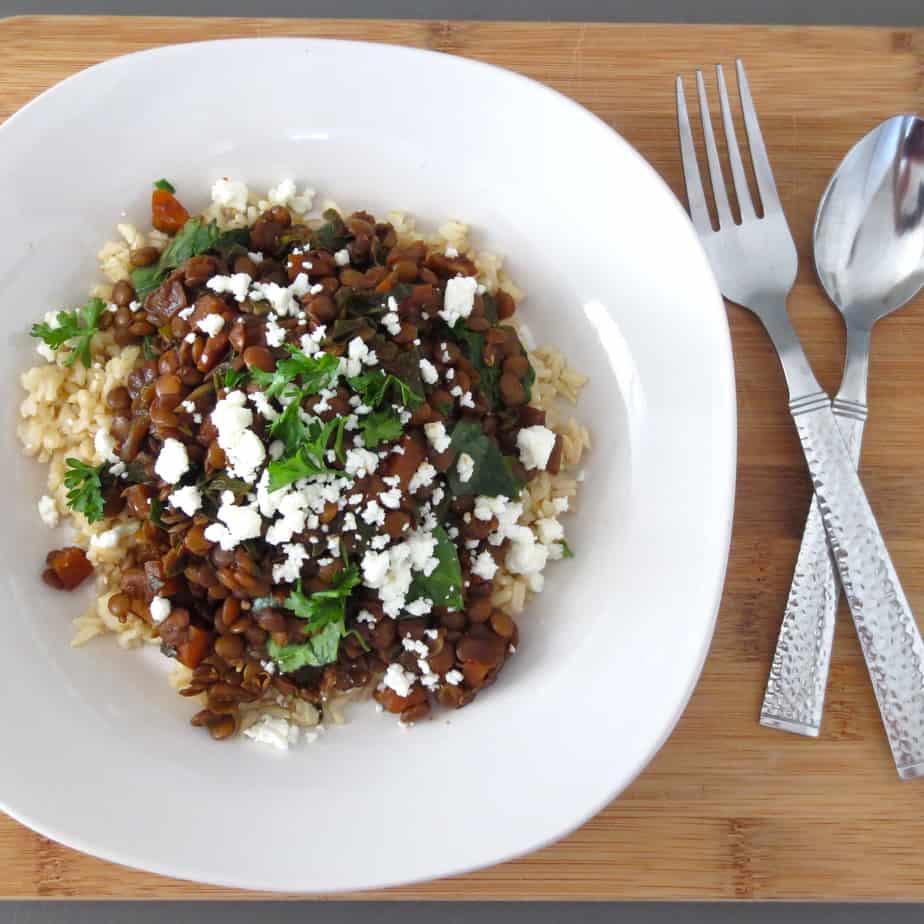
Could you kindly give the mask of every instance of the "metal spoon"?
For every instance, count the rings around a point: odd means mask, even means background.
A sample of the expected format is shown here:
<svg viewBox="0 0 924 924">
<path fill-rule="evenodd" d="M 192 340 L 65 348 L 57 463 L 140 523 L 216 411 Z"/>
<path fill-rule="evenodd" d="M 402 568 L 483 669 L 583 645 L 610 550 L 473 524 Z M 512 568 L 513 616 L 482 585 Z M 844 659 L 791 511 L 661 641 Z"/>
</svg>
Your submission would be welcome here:
<svg viewBox="0 0 924 924">
<path fill-rule="evenodd" d="M 840 164 L 820 202 L 814 229 L 815 264 L 820 283 L 847 323 L 847 348 L 844 375 L 833 405 L 844 440 L 858 465 L 867 405 L 867 383 L 871 329 L 877 321 L 909 302 L 924 285 L 924 120 L 908 114 L 888 119 L 855 145 Z M 839 596 L 837 570 L 830 555 L 817 502 L 813 499 L 798 557 L 761 712 L 760 724 L 813 737 L 819 735 Z"/>
</svg>

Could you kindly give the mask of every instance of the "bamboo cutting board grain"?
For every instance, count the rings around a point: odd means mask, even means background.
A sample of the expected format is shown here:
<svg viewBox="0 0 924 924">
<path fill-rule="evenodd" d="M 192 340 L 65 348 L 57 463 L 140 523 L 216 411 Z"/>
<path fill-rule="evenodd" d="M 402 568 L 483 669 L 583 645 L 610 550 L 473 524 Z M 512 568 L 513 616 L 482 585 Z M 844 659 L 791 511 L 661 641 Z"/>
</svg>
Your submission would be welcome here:
<svg viewBox="0 0 924 924">
<path fill-rule="evenodd" d="M 739 391 L 739 461 L 736 514 L 727 584 L 715 638 L 701 681 L 678 728 L 651 765 L 621 798 L 566 840 L 520 860 L 455 879 L 377 893 L 373 897 L 403 898 L 718 899 L 924 899 L 924 782 L 897 781 L 851 621 L 841 613 L 822 738 L 813 741 L 760 728 L 758 711 L 809 499 L 809 488 L 773 353 L 752 316 L 730 308 Z M 843 344 L 841 325 L 812 280 L 809 246 L 814 208 L 831 172 L 852 142 L 883 118 L 902 111 L 924 111 L 924 30 L 485 23 L 24 17 L 0 22 L 0 117 L 4 118 L 48 86 L 93 63 L 154 45 L 235 36 L 286 35 L 339 37 L 409 44 L 467 56 L 515 69 L 567 93 L 615 127 L 648 158 L 678 193 L 682 193 L 673 110 L 673 76 L 721 61 L 745 60 L 780 191 L 802 257 L 799 284 L 790 306 L 820 380 L 830 391 L 838 382 Z M 924 296 L 915 306 L 878 326 L 862 474 L 913 608 L 924 611 Z M 0 816 L 0 896 L 237 897 L 242 893 L 179 882 L 115 866 L 66 849 Z"/>
</svg>

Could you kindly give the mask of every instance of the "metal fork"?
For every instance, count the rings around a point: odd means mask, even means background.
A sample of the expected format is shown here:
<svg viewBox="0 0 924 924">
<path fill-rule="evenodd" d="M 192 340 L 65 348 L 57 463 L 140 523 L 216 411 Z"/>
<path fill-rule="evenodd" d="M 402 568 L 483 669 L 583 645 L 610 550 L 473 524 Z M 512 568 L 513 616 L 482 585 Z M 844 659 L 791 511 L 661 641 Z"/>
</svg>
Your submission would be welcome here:
<svg viewBox="0 0 924 924">
<path fill-rule="evenodd" d="M 830 399 L 816 380 L 786 311 L 786 300 L 796 279 L 797 253 L 780 201 L 741 60 L 736 62 L 741 107 L 763 216 L 757 216 L 742 162 L 722 67 L 716 67 L 720 105 L 733 183 L 741 215 L 740 224 L 733 219 L 713 131 L 702 72 L 697 70 L 696 79 L 706 154 L 719 228 L 713 229 L 703 188 L 681 78 L 676 79 L 677 108 L 683 170 L 691 217 L 725 297 L 758 315 L 779 355 L 789 393 L 789 408 L 800 438 L 826 532 L 862 646 L 899 777 L 909 779 L 924 775 L 924 644 L 833 413 Z"/>
</svg>

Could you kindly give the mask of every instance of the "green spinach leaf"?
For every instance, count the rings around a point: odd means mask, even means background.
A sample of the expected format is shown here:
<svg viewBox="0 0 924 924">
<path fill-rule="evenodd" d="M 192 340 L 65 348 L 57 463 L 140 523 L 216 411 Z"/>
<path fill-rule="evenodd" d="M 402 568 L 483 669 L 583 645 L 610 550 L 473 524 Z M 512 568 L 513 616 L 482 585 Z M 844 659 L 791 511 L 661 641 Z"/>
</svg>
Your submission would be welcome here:
<svg viewBox="0 0 924 924">
<path fill-rule="evenodd" d="M 467 452 L 474 462 L 474 470 L 470 480 L 462 482 L 455 464 L 447 472 L 448 485 L 454 496 L 467 495 L 505 496 L 512 499 L 519 496 L 522 484 L 513 474 L 509 458 L 502 454 L 496 442 L 490 437 L 483 433 L 478 423 L 462 420 L 457 423 L 452 432 L 451 445 L 457 456 Z"/>
<path fill-rule="evenodd" d="M 432 532 L 437 541 L 435 556 L 439 562 L 438 566 L 427 576 L 420 572 L 415 571 L 407 599 L 410 603 L 420 598 L 429 598 L 435 606 L 444 606 L 452 610 L 459 610 L 463 608 L 461 568 L 456 547 L 443 527 L 437 526 Z"/>
</svg>

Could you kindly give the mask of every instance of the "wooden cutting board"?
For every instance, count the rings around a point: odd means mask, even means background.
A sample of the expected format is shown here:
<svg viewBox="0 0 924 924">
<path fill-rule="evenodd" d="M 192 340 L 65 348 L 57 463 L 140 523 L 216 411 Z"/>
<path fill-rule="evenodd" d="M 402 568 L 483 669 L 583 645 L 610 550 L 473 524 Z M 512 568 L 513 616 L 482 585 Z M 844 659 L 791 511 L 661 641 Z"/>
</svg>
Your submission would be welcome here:
<svg viewBox="0 0 924 924">
<path fill-rule="evenodd" d="M 382 898 L 509 899 L 924 899 L 924 781 L 900 783 L 895 774 L 852 624 L 844 613 L 839 622 L 823 736 L 810 740 L 760 728 L 756 720 L 809 498 L 809 487 L 773 353 L 753 317 L 730 308 L 741 409 L 737 506 L 726 590 L 714 642 L 701 681 L 677 730 L 650 766 L 622 797 L 569 838 L 526 858 L 467 876 L 363 896 Z M 843 343 L 841 324 L 813 281 L 809 244 L 815 206 L 831 172 L 851 143 L 882 119 L 897 112 L 924 111 L 924 30 L 493 23 L 24 17 L 0 21 L 0 117 L 6 117 L 41 91 L 84 67 L 124 53 L 166 43 L 241 36 L 292 35 L 364 39 L 431 48 L 502 65 L 547 83 L 585 105 L 622 133 L 682 194 L 673 109 L 673 76 L 721 61 L 744 58 L 783 200 L 800 252 L 802 273 L 790 308 L 821 382 L 832 390 L 839 380 Z M 924 612 L 924 299 L 878 327 L 862 475 L 913 607 Z M 0 815 L 0 896 L 240 897 L 243 893 L 185 883 L 111 865 L 57 845 Z"/>
</svg>

